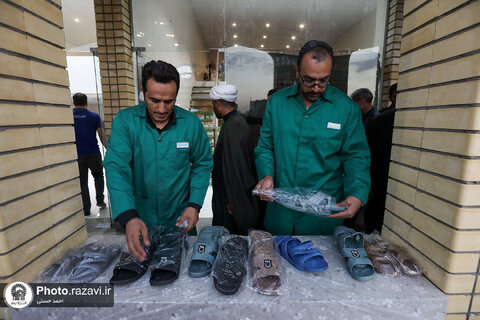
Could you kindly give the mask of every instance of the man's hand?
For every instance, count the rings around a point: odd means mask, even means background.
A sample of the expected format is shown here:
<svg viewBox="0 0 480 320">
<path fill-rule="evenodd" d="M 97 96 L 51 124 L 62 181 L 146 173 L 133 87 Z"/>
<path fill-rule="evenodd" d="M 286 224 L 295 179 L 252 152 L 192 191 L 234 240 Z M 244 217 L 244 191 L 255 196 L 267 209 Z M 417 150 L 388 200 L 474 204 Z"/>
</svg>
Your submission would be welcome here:
<svg viewBox="0 0 480 320">
<path fill-rule="evenodd" d="M 176 226 L 180 226 L 185 220 L 188 220 L 188 225 L 186 229 L 185 228 L 186 232 L 189 232 L 197 223 L 199 219 L 199 213 L 196 208 L 191 207 L 187 207 L 182 215 L 176 224 Z"/>
<path fill-rule="evenodd" d="M 146 226 L 144 222 L 139 218 L 132 218 L 126 225 L 126 237 L 128 248 L 131 254 L 141 261 L 145 260 L 146 256 L 146 252 L 142 247 L 139 240 L 140 234 L 143 238 L 144 246 L 150 246 L 150 242 L 148 236 L 148 231 Z"/>
<path fill-rule="evenodd" d="M 327 216 L 330 218 L 339 218 L 341 219 L 352 218 L 356 213 L 361 206 L 362 204 L 361 200 L 353 196 L 348 196 L 345 200 L 337 204 L 338 207 L 342 206 L 346 206 L 346 210 Z"/>
<path fill-rule="evenodd" d="M 269 190 L 274 188 L 274 184 L 273 179 L 271 176 L 266 176 L 262 179 L 261 179 L 255 187 L 255 189 L 265 190 Z M 260 199 L 266 201 L 273 202 L 273 198 L 271 196 L 264 194 L 260 193 L 258 194 L 260 198 Z"/>
</svg>

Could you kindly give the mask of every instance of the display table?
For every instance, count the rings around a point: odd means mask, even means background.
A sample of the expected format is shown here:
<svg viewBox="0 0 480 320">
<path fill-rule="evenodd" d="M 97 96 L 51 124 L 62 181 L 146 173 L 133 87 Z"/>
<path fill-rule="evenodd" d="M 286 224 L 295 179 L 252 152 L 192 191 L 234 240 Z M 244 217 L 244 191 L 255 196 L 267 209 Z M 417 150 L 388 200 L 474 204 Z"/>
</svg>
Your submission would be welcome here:
<svg viewBox="0 0 480 320">
<path fill-rule="evenodd" d="M 264 296 L 249 288 L 247 275 L 246 281 L 238 293 L 232 296 L 225 296 L 216 291 L 210 277 L 195 279 L 188 276 L 187 269 L 196 237 L 188 237 L 189 247 L 179 278 L 174 283 L 161 287 L 153 287 L 149 285 L 150 272 L 146 273 L 141 279 L 128 285 L 115 287 L 115 306 L 111 308 L 29 308 L 12 311 L 13 319 L 180 319 L 348 319 L 444 319 L 447 306 L 447 297 L 423 276 L 411 277 L 406 276 L 394 277 L 376 274 L 373 280 L 362 282 L 355 280 L 348 274 L 344 260 L 336 247 L 334 236 L 316 236 L 314 237 L 298 237 L 303 241 L 309 239 L 324 255 L 329 265 L 329 269 L 321 273 L 310 273 L 298 271 L 281 257 L 281 264 L 285 277 L 284 285 L 286 290 L 282 296 Z M 91 236 L 87 241 L 113 241 L 122 244 L 126 249 L 125 236 Z M 104 274 L 93 282 L 109 282 L 116 260 Z"/>
</svg>

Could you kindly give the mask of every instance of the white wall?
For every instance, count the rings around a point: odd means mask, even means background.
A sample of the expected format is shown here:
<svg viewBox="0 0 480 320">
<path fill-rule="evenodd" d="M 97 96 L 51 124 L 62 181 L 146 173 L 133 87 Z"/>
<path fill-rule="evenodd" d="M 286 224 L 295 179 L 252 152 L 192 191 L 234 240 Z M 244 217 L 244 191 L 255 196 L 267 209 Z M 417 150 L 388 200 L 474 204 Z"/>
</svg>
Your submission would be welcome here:
<svg viewBox="0 0 480 320">
<path fill-rule="evenodd" d="M 376 15 L 376 10 L 374 10 L 358 23 L 353 26 L 334 42 L 332 46 L 335 51 L 342 50 L 350 50 L 355 51 L 355 50 L 373 47 L 375 43 L 375 36 L 377 20 Z M 384 28 L 384 22 L 383 25 Z"/>
<path fill-rule="evenodd" d="M 95 74 L 94 63 L 93 56 L 67 56 L 67 69 L 69 77 L 70 89 L 72 94 L 79 92 L 87 94 L 96 94 L 97 92 Z"/>
</svg>

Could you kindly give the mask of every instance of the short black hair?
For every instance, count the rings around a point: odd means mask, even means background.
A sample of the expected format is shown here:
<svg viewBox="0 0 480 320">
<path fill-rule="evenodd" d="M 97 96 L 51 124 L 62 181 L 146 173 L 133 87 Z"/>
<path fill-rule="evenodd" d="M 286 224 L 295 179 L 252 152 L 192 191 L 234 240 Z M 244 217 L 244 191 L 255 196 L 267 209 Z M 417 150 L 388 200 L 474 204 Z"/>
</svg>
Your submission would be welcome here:
<svg viewBox="0 0 480 320">
<path fill-rule="evenodd" d="M 267 94 L 267 96 L 271 96 L 272 95 L 280 89 L 277 88 L 272 88 L 274 89 L 270 89 Z"/>
<path fill-rule="evenodd" d="M 333 50 L 329 44 L 323 41 L 315 40 L 311 40 L 306 43 L 303 46 L 300 50 L 297 60 L 297 67 L 300 71 L 302 60 L 305 55 L 310 52 L 314 52 L 313 58 L 318 61 L 323 61 L 330 55 L 333 64 Z"/>
<path fill-rule="evenodd" d="M 147 90 L 147 81 L 153 77 L 155 81 L 166 84 L 172 81 L 176 82 L 177 88 L 177 95 L 179 90 L 180 80 L 179 74 L 176 68 L 172 64 L 165 62 L 161 60 L 156 61 L 152 60 L 145 64 L 142 69 L 142 88 L 145 93 Z"/>
<path fill-rule="evenodd" d="M 389 97 L 393 97 L 392 96 L 395 90 L 396 92 L 397 90 L 397 83 L 396 83 L 392 85 L 391 85 L 389 89 Z"/>
<path fill-rule="evenodd" d="M 371 91 L 369 89 L 365 88 L 362 88 L 355 90 L 351 95 L 352 100 L 357 101 L 361 99 L 364 99 L 366 102 L 371 104 L 373 100 L 373 95 Z"/>
<path fill-rule="evenodd" d="M 87 97 L 85 94 L 81 93 L 77 93 L 72 96 L 74 106 L 80 107 L 87 106 Z"/>
</svg>

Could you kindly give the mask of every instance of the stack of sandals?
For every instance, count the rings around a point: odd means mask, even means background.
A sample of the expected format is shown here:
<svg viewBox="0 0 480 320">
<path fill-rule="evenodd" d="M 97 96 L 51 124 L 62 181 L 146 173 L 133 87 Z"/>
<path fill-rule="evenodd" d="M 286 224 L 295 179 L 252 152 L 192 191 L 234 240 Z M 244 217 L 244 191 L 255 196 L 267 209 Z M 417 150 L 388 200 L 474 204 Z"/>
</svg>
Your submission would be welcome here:
<svg viewBox="0 0 480 320">
<path fill-rule="evenodd" d="M 157 286 L 171 283 L 177 279 L 180 271 L 181 262 L 183 253 L 186 248 L 186 234 L 183 228 L 173 227 L 155 226 L 149 230 L 150 247 L 145 246 L 142 239 L 139 240 L 146 253 L 146 257 L 144 261 L 140 261 L 128 252 L 122 252 L 120 259 L 113 272 L 110 282 L 113 285 L 118 285 L 127 284 L 135 281 L 142 277 L 149 268 L 151 269 L 150 285 Z"/>
</svg>

